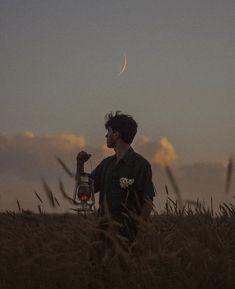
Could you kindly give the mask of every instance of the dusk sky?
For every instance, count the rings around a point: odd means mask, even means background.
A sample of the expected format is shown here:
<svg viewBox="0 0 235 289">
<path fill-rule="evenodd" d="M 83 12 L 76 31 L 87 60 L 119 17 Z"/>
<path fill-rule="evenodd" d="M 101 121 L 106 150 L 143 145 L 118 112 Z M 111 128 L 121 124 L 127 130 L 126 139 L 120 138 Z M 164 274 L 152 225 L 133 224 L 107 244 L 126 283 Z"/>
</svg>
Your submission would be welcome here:
<svg viewBox="0 0 235 289">
<path fill-rule="evenodd" d="M 65 1 L 0 0 L 0 7 L 0 145 L 0 174 L 2 190 L 10 192 L 6 185 L 9 175 L 26 183 L 29 176 L 32 182 L 31 170 L 36 164 L 40 171 L 49 166 L 45 163 L 42 165 L 43 152 L 53 154 L 57 149 L 73 165 L 72 160 L 80 148 L 94 152 L 94 165 L 105 155 L 97 151 L 105 141 L 104 117 L 107 112 L 119 110 L 133 116 L 140 125 L 134 146 L 154 164 L 154 155 L 161 147 L 161 141 L 165 139 L 174 156 L 171 160 L 178 164 L 179 177 L 183 178 L 182 171 L 186 172 L 186 167 L 194 168 L 200 163 L 205 165 L 197 170 L 203 172 L 205 179 L 208 171 L 205 167 L 216 168 L 217 172 L 211 180 L 223 182 L 228 157 L 234 154 L 235 134 L 235 0 L 229 0 L 179 0 L 149 1 L 145 0 L 119 1 L 103 0 Z M 127 64 L 123 74 L 119 74 L 123 67 L 125 55 Z M 36 156 L 40 156 L 40 162 L 36 161 Z"/>
</svg>

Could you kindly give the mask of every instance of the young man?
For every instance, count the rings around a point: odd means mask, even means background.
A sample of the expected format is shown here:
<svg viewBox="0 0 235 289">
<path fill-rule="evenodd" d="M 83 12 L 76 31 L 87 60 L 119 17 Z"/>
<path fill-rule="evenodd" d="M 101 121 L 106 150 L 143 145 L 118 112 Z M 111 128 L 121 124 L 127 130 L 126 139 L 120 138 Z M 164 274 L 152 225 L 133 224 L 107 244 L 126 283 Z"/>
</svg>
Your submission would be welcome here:
<svg viewBox="0 0 235 289">
<path fill-rule="evenodd" d="M 155 195 L 155 191 L 152 179 L 152 173 L 151 166 L 147 160 L 139 154 L 134 151 L 131 144 L 137 132 L 137 122 L 129 115 L 123 114 L 116 112 L 115 116 L 111 113 L 106 116 L 105 128 L 107 129 L 106 140 L 107 138 L 107 147 L 114 149 L 115 155 L 106 158 L 91 172 L 91 177 L 94 181 L 94 186 L 95 192 L 100 192 L 99 203 L 99 214 L 104 215 L 108 209 L 112 217 L 122 224 L 126 223 L 128 232 L 124 233 L 129 239 L 133 239 L 136 233 L 136 229 L 132 218 L 133 214 L 140 216 L 147 221 L 152 209 L 152 202 Z M 84 163 L 91 157 L 85 151 L 80 151 L 77 157 L 77 174 L 82 173 L 84 169 Z"/>
</svg>

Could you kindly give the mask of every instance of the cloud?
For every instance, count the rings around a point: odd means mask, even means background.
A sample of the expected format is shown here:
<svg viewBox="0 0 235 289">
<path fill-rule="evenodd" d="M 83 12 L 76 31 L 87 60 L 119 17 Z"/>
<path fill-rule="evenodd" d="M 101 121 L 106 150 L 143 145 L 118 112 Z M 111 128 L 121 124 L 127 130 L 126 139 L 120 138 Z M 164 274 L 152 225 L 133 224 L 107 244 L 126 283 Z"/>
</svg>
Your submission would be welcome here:
<svg viewBox="0 0 235 289">
<path fill-rule="evenodd" d="M 152 164 L 168 165 L 174 160 L 176 159 L 176 155 L 175 150 L 173 146 L 170 142 L 166 137 L 162 138 L 161 138 L 159 142 L 159 146 L 156 150 L 151 161 Z"/>
<path fill-rule="evenodd" d="M 54 156 L 58 155 L 68 160 L 75 156 L 78 151 L 84 149 L 86 146 L 86 141 L 85 136 L 65 133 L 42 136 L 36 136 L 32 132 L 26 131 L 11 135 L 0 135 L 0 174 L 13 174 L 24 176 L 32 177 L 36 174 L 40 174 L 44 172 L 49 174 L 54 164 Z"/>
<path fill-rule="evenodd" d="M 172 163 L 176 158 L 176 153 L 172 143 L 170 142 L 168 138 L 164 137 L 163 137 L 158 140 L 151 140 L 149 137 L 145 136 L 141 136 L 136 140 L 137 141 L 133 144 L 137 151 L 141 152 L 149 161 L 152 165 L 164 165 Z"/>
<path fill-rule="evenodd" d="M 207 192 L 207 194 L 212 194 L 216 193 L 223 194 L 225 187 L 225 179 L 226 169 L 222 163 L 203 163 L 199 163 L 184 165 L 181 166 L 178 172 L 178 177 L 181 182 L 182 179 L 182 185 L 185 191 L 192 191 L 192 188 L 190 189 L 192 183 L 194 184 L 193 191 L 198 193 L 203 194 L 203 192 Z"/>
<path fill-rule="evenodd" d="M 65 133 L 40 136 L 35 136 L 31 131 L 23 131 L 12 135 L 0 135 L 0 183 L 1 207 L 14 207 L 16 203 L 16 198 L 19 199 L 23 206 L 35 205 L 35 196 L 33 195 L 34 191 L 43 194 L 42 185 L 42 178 L 48 181 L 52 188 L 59 193 L 58 186 L 58 178 L 62 176 L 65 182 L 67 181 L 67 186 L 72 192 L 74 183 L 72 179 L 69 179 L 61 167 L 60 167 L 55 158 L 56 155 L 65 161 L 72 171 L 75 171 L 76 163 L 76 156 L 79 150 L 86 149 L 87 143 L 85 136 L 80 135 Z"/>
<path fill-rule="evenodd" d="M 153 177 L 157 191 L 157 196 L 155 200 L 155 203 L 162 206 L 167 198 L 165 186 L 167 185 L 171 198 L 176 198 L 175 192 L 165 168 L 165 164 L 169 166 L 172 172 L 178 188 L 180 189 L 182 200 L 198 200 L 205 201 L 208 205 L 212 197 L 214 200 L 214 204 L 218 207 L 219 203 L 224 202 L 234 201 L 233 197 L 235 194 L 235 181 L 234 170 L 231 177 L 230 192 L 225 195 L 226 172 L 227 172 L 228 161 L 223 161 L 215 163 L 209 162 L 196 162 L 189 164 L 181 164 L 179 157 L 177 163 L 174 162 L 177 158 L 177 154 L 173 145 L 168 138 L 162 138 L 158 140 L 152 140 L 146 137 L 146 141 L 138 140 L 135 143 L 135 149 L 145 156 L 149 160 L 152 165 Z"/>
<path fill-rule="evenodd" d="M 59 151 L 65 152 L 65 151 L 69 152 L 78 149 L 84 149 L 86 146 L 86 140 L 84 136 L 72 134 L 65 133 L 61 133 L 61 134 L 50 135 L 45 137 L 44 139 L 46 143 L 46 145 L 52 149 Z"/>
<path fill-rule="evenodd" d="M 19 132 L 17 135 L 20 137 L 21 135 L 24 139 L 24 137 L 27 138 L 31 139 L 34 138 L 34 134 L 32 132 L 28 131 L 21 131 L 23 132 Z"/>
<path fill-rule="evenodd" d="M 175 165 L 170 166 L 172 171 L 178 188 L 179 188 L 182 200 L 185 201 L 189 200 L 205 202 L 206 206 L 210 206 L 211 198 L 213 198 L 214 208 L 218 208 L 219 204 L 223 202 L 234 203 L 235 189 L 235 180 L 234 171 L 231 180 L 229 193 L 225 193 L 226 173 L 227 169 L 224 165 L 223 162 L 219 163 L 199 162 L 201 163 L 194 163 L 185 165 L 181 164 Z M 158 189 L 159 196 L 159 201 L 163 202 L 166 198 L 165 186 L 167 186 L 170 193 L 170 198 L 176 199 L 176 195 L 166 172 L 163 167 L 159 166 L 153 166 L 154 175 L 156 176 L 156 182 Z"/>
<path fill-rule="evenodd" d="M 150 138 L 144 135 L 140 135 L 142 136 L 138 136 L 140 137 L 138 138 L 136 143 L 138 146 L 142 146 L 150 143 Z"/>
<path fill-rule="evenodd" d="M 70 178 L 56 160 L 55 155 L 59 156 L 73 173 L 76 168 L 76 159 L 77 153 L 81 150 L 85 150 L 92 155 L 91 159 L 85 164 L 85 171 L 89 172 L 96 167 L 103 158 L 113 154 L 113 150 L 108 149 L 105 144 L 98 145 L 94 146 L 90 145 L 85 136 L 76 134 L 66 133 L 54 134 L 42 136 L 37 136 L 29 131 L 24 131 L 13 135 L 0 135 L 0 203 L 4 204 L 5 208 L 12 203 L 14 208 L 16 198 L 20 200 L 26 206 L 30 205 L 35 206 L 35 198 L 32 194 L 36 191 L 40 194 L 44 194 L 42 187 L 41 178 L 43 177 L 53 189 L 53 192 L 58 194 L 57 199 L 61 201 L 59 197 L 58 178 L 62 178 L 70 195 L 73 192 L 74 180 Z M 186 164 L 175 163 L 176 153 L 173 144 L 166 138 L 162 138 L 158 140 L 153 140 L 145 136 L 140 136 L 135 142 L 133 146 L 135 150 L 149 160 L 152 165 L 153 176 L 153 180 L 157 189 L 157 194 L 155 201 L 157 206 L 166 199 L 165 187 L 167 184 L 171 198 L 174 198 L 174 192 L 165 170 L 163 164 L 167 163 L 171 168 L 178 186 L 182 194 L 184 200 L 188 199 L 195 200 L 198 198 L 209 201 L 211 195 L 218 202 L 226 199 L 225 190 L 225 183 L 227 166 L 227 162 L 215 163 L 198 163 Z M 230 190 L 229 197 L 234 195 L 235 185 L 233 172 Z"/>
</svg>

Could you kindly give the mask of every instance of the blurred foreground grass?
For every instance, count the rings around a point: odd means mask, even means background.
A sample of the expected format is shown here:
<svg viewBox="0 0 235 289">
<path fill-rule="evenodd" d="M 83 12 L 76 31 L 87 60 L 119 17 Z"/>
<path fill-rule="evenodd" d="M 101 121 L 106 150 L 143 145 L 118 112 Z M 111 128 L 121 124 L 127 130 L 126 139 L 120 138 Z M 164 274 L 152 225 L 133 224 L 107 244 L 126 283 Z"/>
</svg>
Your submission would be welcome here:
<svg viewBox="0 0 235 289">
<path fill-rule="evenodd" d="M 108 230 L 99 229 L 97 216 L 92 215 L 86 216 L 70 214 L 55 215 L 51 214 L 36 214 L 7 212 L 0 214 L 0 289 L 20 288 L 48 289 L 59 288 L 63 289 L 86 288 L 175 288 L 235 288 L 235 212 L 233 207 L 221 206 L 221 212 L 213 217 L 209 210 L 171 210 L 168 205 L 165 213 L 153 215 L 150 223 L 141 223 L 140 228 L 140 233 L 134 243 L 128 244 L 126 240 L 118 238 L 112 227 Z"/>
</svg>

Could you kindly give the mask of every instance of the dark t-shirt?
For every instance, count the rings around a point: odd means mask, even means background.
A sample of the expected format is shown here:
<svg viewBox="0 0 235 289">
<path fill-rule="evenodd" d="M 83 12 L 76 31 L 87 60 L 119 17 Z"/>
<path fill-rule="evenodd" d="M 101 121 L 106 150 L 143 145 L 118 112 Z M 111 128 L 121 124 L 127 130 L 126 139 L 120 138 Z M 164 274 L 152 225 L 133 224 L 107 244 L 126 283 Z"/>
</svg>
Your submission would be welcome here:
<svg viewBox="0 0 235 289">
<path fill-rule="evenodd" d="M 110 211 L 114 215 L 118 215 L 126 208 L 140 215 L 145 200 L 150 199 L 152 200 L 155 195 L 155 189 L 152 180 L 152 173 L 151 166 L 147 160 L 139 154 L 137 153 L 130 147 L 129 149 L 122 159 L 117 164 L 116 155 L 111 156 L 106 158 L 92 171 L 91 176 L 94 181 L 94 186 L 95 192 L 100 192 L 99 204 L 101 215 L 104 211 L 105 205 L 106 202 Z M 122 178 L 125 178 L 123 182 L 129 182 L 129 185 L 123 187 Z"/>
</svg>

